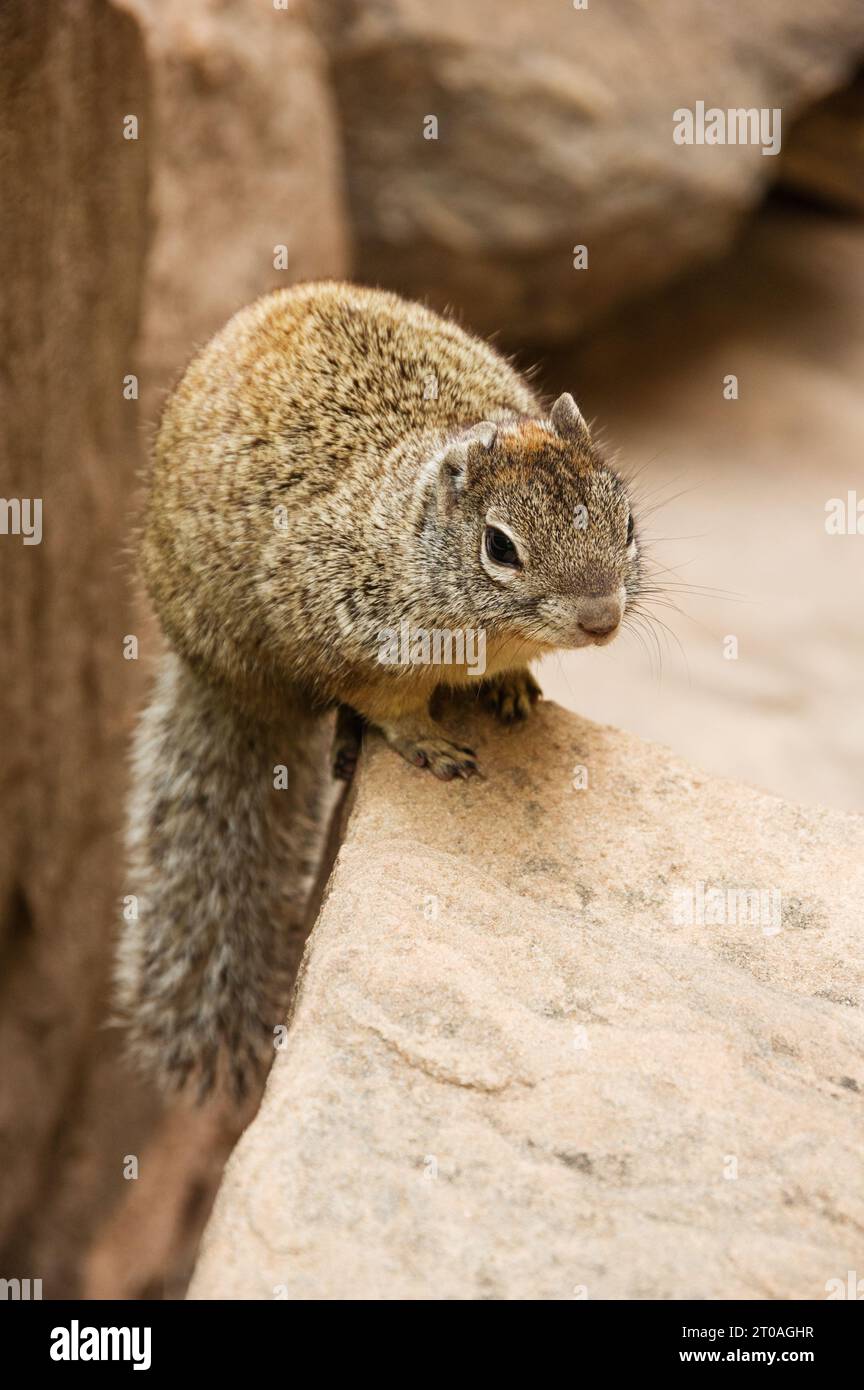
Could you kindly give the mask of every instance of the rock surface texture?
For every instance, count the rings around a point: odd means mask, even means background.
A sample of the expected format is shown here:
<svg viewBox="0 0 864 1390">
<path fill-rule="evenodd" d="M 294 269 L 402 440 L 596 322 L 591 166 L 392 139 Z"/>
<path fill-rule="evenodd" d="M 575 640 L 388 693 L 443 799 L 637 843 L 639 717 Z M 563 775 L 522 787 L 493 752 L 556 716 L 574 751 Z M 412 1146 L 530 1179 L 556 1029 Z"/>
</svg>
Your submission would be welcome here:
<svg viewBox="0 0 864 1390">
<path fill-rule="evenodd" d="M 152 431 L 164 399 L 195 348 L 208 340 L 237 309 L 267 291 L 309 279 L 345 277 L 347 269 L 347 232 L 343 209 L 341 156 L 324 57 L 297 2 L 277 10 L 273 5 L 217 0 L 121 0 L 142 25 L 153 92 L 152 129 L 146 133 L 152 149 L 152 242 L 145 293 L 142 344 L 142 415 Z"/>
<path fill-rule="evenodd" d="M 470 729 L 488 775 L 485 782 L 441 786 L 374 743 L 364 759 L 348 831 L 321 915 L 310 940 L 285 1047 L 278 1054 L 261 1109 L 232 1156 L 190 1289 L 191 1298 L 392 1299 L 820 1299 L 828 1281 L 861 1267 L 864 1199 L 860 913 L 864 820 L 844 813 L 801 808 L 696 771 L 664 750 L 544 704 L 527 728 L 508 734 L 483 721 Z M 765 893 L 757 921 L 743 911 L 744 891 Z"/>
<path fill-rule="evenodd" d="M 82 1243 L 122 1185 L 122 1156 L 141 1145 L 154 1102 L 117 1065 L 116 1044 L 104 1029 L 104 997 L 122 882 L 118 859 L 129 720 L 141 690 L 139 662 L 123 660 L 124 637 L 135 629 L 122 531 L 140 463 L 135 405 L 123 398 L 124 375 L 137 371 L 135 344 L 146 242 L 147 151 L 143 143 L 123 139 L 124 117 L 148 114 L 146 71 L 138 30 L 129 18 L 94 0 L 51 8 L 15 0 L 0 8 L 3 202 L 0 223 L 4 275 L 0 331 L 0 493 L 41 508 L 41 539 L 30 545 L 7 528 L 6 499 L 0 541 L 0 648 L 4 659 L 0 691 L 0 1058 L 0 1273 L 5 1278 L 41 1277 L 46 1300 L 74 1292 Z"/>
<path fill-rule="evenodd" d="M 360 279 L 428 298 L 435 308 L 454 303 L 479 331 L 502 333 L 515 346 L 569 338 L 589 320 L 728 248 L 743 218 L 778 174 L 778 160 L 754 145 L 675 145 L 672 114 L 679 108 L 781 108 L 784 132 L 803 108 L 846 82 L 864 48 L 864 10 L 858 0 L 764 0 L 759 6 L 694 5 L 688 0 L 633 0 L 625 6 L 593 4 L 578 10 L 565 0 L 502 6 L 498 0 L 442 0 L 432 7 L 424 0 L 318 0 L 313 13 L 331 60 L 345 146 L 345 163 Z M 573 247 L 588 248 L 588 269 L 575 270 Z"/>
</svg>

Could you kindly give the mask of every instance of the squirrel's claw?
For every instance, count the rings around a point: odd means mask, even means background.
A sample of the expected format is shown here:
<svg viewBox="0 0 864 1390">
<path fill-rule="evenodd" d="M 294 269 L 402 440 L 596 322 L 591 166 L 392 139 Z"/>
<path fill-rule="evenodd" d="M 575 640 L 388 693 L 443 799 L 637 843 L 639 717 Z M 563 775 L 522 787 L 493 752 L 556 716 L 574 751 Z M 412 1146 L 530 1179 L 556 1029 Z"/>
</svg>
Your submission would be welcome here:
<svg viewBox="0 0 864 1390">
<path fill-rule="evenodd" d="M 412 738 L 402 736 L 388 737 L 390 744 L 404 759 L 416 767 L 426 767 L 438 780 L 449 781 L 459 778 L 466 780 L 475 776 L 482 776 L 475 753 L 471 748 L 458 745 L 444 737 L 431 733 Z"/>
</svg>

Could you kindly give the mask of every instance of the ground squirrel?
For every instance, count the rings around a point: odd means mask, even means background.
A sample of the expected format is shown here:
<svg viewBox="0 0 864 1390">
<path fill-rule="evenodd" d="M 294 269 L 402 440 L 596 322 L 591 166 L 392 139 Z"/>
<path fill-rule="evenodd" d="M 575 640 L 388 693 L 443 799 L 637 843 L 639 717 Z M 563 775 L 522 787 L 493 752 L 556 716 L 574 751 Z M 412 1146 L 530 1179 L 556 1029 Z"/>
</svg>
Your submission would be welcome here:
<svg viewBox="0 0 864 1390">
<path fill-rule="evenodd" d="M 297 951 L 302 909 L 320 840 L 320 755 L 326 712 L 341 707 L 338 768 L 350 771 L 350 729 L 360 717 L 406 759 L 445 780 L 477 773 L 475 754 L 429 715 L 435 688 L 471 686 L 505 722 L 526 717 L 540 692 L 526 665 L 547 651 L 610 642 L 639 586 L 640 561 L 627 489 L 597 449 L 571 396 L 562 395 L 547 414 L 530 385 L 500 354 L 453 323 L 390 293 L 326 282 L 274 292 L 240 311 L 192 361 L 165 407 L 156 443 L 142 543 L 143 574 L 169 648 L 136 738 L 128 841 L 139 919 L 125 924 L 118 959 L 118 999 L 136 1057 L 169 1086 L 194 1080 L 202 1092 L 225 1077 L 239 1093 L 271 1050 Z M 485 636 L 484 672 L 457 646 L 451 664 L 384 661 L 382 633 L 417 633 L 470 631 Z"/>
</svg>

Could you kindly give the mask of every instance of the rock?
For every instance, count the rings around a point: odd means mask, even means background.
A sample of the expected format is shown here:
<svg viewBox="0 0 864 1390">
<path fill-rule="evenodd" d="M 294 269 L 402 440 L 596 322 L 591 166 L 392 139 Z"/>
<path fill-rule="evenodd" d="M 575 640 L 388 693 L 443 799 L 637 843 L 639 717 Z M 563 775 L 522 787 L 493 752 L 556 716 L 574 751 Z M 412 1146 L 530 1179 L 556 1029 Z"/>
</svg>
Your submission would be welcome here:
<svg viewBox="0 0 864 1390">
<path fill-rule="evenodd" d="M 113 934 L 123 890 L 118 850 L 122 821 L 129 725 L 140 694 L 143 662 L 124 659 L 124 638 L 135 633 L 124 528 L 141 461 L 135 401 L 124 399 L 124 377 L 137 371 L 135 348 L 146 241 L 147 149 L 143 142 L 123 139 L 124 118 L 148 116 L 144 53 L 135 23 L 99 0 L 49 8 L 13 0 L 0 8 L 2 119 L 0 154 L 5 186 L 0 234 L 5 271 L 0 339 L 0 468 L 5 526 L 8 499 L 41 503 L 41 542 L 25 545 L 21 534 L 0 533 L 0 648 L 3 654 L 0 880 L 3 991 L 0 1006 L 0 1147 L 3 1175 L 0 1208 L 0 1262 L 4 1278 L 40 1277 L 45 1299 L 76 1294 L 83 1243 L 122 1187 L 123 1154 L 139 1151 L 154 1113 L 155 1100 L 118 1065 L 118 1039 L 103 1028 Z"/>
<path fill-rule="evenodd" d="M 674 111 L 695 106 L 781 108 L 784 131 L 801 110 L 845 81 L 864 45 L 864 11 L 857 0 L 768 0 L 743 15 L 735 5 L 692 6 L 687 0 L 635 0 L 623 7 L 594 4 L 579 10 L 561 0 L 503 6 L 496 0 L 446 0 L 432 7 L 423 0 L 320 0 L 313 11 L 331 59 L 344 136 L 349 197 L 357 242 L 357 275 L 442 306 L 450 302 L 479 331 L 502 333 L 512 345 L 567 339 L 592 319 L 728 248 L 742 220 L 777 174 L 777 160 L 753 146 L 679 146 L 672 141 Z M 588 247 L 588 270 L 574 270 L 574 246 Z M 424 138 L 424 124 L 430 115 L 438 120 L 437 139 Z"/>
<path fill-rule="evenodd" d="M 144 420 L 153 428 L 165 396 L 193 351 L 219 329 L 234 311 L 268 290 L 302 280 L 343 276 L 347 269 L 346 225 L 343 214 L 341 157 L 322 53 L 296 3 L 285 9 L 248 2 L 228 5 L 216 0 L 124 0 L 144 29 L 153 91 L 152 170 L 153 241 L 148 270 L 142 347 Z M 276 247 L 284 247 L 284 269 L 273 266 Z"/>
<path fill-rule="evenodd" d="M 123 1199 L 109 1207 L 95 1240 L 82 1253 L 81 1297 L 90 1301 L 147 1298 L 183 1299 L 202 1228 L 221 1178 L 224 1163 L 256 1106 L 256 1096 L 243 1117 L 232 1107 L 213 1102 L 198 1106 L 181 1102 L 165 1109 L 138 1158 L 136 1179 L 124 1183 Z"/>
<path fill-rule="evenodd" d="M 859 1261 L 864 1202 L 860 914 L 864 829 L 861 817 L 793 805 L 700 773 L 663 749 L 543 704 L 527 728 L 508 734 L 484 722 L 471 729 L 489 780 L 444 786 L 406 766 L 376 741 L 365 754 L 345 842 L 301 972 L 285 1048 L 278 1053 L 260 1111 L 230 1160 L 189 1293 L 198 1299 L 819 1299 Z"/>
</svg>

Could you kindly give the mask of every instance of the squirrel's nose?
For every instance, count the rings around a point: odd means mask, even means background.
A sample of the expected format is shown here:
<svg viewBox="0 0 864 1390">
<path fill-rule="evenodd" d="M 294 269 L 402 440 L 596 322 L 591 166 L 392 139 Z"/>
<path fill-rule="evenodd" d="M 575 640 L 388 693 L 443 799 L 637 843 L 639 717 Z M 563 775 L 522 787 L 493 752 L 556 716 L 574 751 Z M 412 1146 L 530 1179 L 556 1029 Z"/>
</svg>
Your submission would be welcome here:
<svg viewBox="0 0 864 1390">
<path fill-rule="evenodd" d="M 580 600 L 577 609 L 577 618 L 580 629 L 593 636 L 602 637 L 607 636 L 619 626 L 622 614 L 622 606 L 620 598 L 616 594 L 597 598 L 587 598 Z"/>
</svg>

